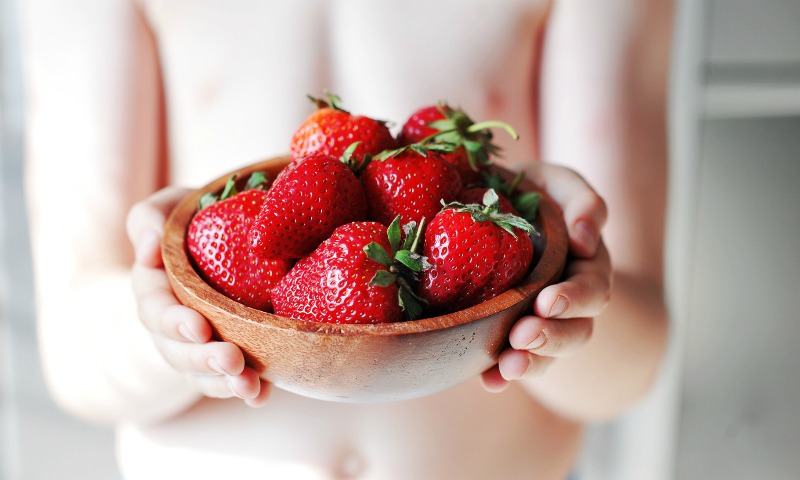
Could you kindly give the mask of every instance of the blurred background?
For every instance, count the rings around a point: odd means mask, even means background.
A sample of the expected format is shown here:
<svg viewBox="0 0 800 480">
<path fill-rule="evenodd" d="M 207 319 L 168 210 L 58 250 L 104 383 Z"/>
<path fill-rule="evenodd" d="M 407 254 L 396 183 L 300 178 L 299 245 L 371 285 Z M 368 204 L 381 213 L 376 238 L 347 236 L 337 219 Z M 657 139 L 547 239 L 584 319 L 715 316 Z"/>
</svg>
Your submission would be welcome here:
<svg viewBox="0 0 800 480">
<path fill-rule="evenodd" d="M 631 479 L 800 479 L 800 314 L 800 50 L 800 0 L 678 0 L 670 110 L 671 186 L 668 266 L 669 301 L 674 321 L 674 340 L 659 384 L 648 401 L 622 420 L 591 430 L 582 467 L 586 478 Z M 22 186 L 23 112 L 14 0 L 0 0 L 0 401 L 0 479 L 16 480 L 63 479 L 103 480 L 116 478 L 112 430 L 76 421 L 59 411 L 48 397 L 41 376 L 36 345 L 31 270 Z"/>
</svg>

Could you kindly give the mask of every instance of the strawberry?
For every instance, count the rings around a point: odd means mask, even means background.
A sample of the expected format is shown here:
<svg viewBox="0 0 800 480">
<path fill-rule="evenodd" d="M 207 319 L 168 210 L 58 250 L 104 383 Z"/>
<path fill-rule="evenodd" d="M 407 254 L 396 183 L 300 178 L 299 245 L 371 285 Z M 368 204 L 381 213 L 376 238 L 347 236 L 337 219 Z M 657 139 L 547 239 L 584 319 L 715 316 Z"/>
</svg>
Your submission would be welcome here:
<svg viewBox="0 0 800 480">
<path fill-rule="evenodd" d="M 402 146 L 418 143 L 425 145 L 431 143 L 447 144 L 450 152 L 444 154 L 444 158 L 457 169 L 465 185 L 479 184 L 487 168 L 491 163 L 491 155 L 500 155 L 500 148 L 492 143 L 492 134 L 488 128 L 499 127 L 505 129 L 515 140 L 518 134 L 507 124 L 492 121 L 476 124 L 463 110 L 451 107 L 445 103 L 423 107 L 412 114 L 405 122 L 398 137 L 398 143 Z"/>
<path fill-rule="evenodd" d="M 378 323 L 395 322 L 404 319 L 404 309 L 408 318 L 416 318 L 421 312 L 421 307 L 413 293 L 413 284 L 417 279 L 417 275 L 425 266 L 424 260 L 413 251 L 418 247 L 420 229 L 408 235 L 402 244 L 398 218 L 389 228 L 376 222 L 353 222 L 341 226 L 309 256 L 299 261 L 287 276 L 280 281 L 274 291 L 275 313 L 280 315 L 298 319 L 329 323 Z"/>
<path fill-rule="evenodd" d="M 369 163 L 362 173 L 360 179 L 368 199 L 369 205 L 368 219 L 388 225 L 397 215 L 402 216 L 402 223 L 423 218 L 430 221 L 442 207 L 442 200 L 446 203 L 454 201 L 462 186 L 460 178 L 456 170 L 436 152 L 415 147 L 386 152 L 378 156 Z"/>
<path fill-rule="evenodd" d="M 285 260 L 267 260 L 258 258 L 248 251 L 247 231 L 257 216 L 267 193 L 254 185 L 263 182 L 264 176 L 254 174 L 250 179 L 247 190 L 237 193 L 234 176 L 229 179 L 221 196 L 208 194 L 201 198 L 200 209 L 190 221 L 187 234 L 187 242 L 190 255 L 201 276 L 217 291 L 249 307 L 269 311 L 271 307 L 271 289 L 291 268 L 292 262 Z"/>
<path fill-rule="evenodd" d="M 339 226 L 350 222 L 363 220 L 366 215 L 366 198 L 358 179 L 350 168 L 341 160 L 326 154 L 312 154 L 289 164 L 278 176 L 269 190 L 260 211 L 249 232 L 249 244 L 252 251 L 259 256 L 271 258 L 300 258 L 309 254 Z"/>
<path fill-rule="evenodd" d="M 319 108 L 308 117 L 294 133 L 291 140 L 290 149 L 292 158 L 296 159 L 317 153 L 323 153 L 337 158 L 342 156 L 347 148 L 356 142 L 362 142 L 352 155 L 357 162 L 363 162 L 364 155 L 374 155 L 384 150 L 389 150 L 396 147 L 396 142 L 385 123 L 366 116 L 354 115 L 341 108 L 340 100 L 336 95 L 328 94 L 326 100 L 308 96 Z"/>
<path fill-rule="evenodd" d="M 533 228 L 527 221 L 513 215 L 500 213 L 497 194 L 489 189 L 483 200 L 484 205 L 454 203 L 447 206 L 430 223 L 425 233 L 423 254 L 433 266 L 423 272 L 418 294 L 426 301 L 433 312 L 449 312 L 466 308 L 491 298 L 503 292 L 522 279 L 529 269 L 533 256 L 533 245 L 529 233 Z"/>
</svg>

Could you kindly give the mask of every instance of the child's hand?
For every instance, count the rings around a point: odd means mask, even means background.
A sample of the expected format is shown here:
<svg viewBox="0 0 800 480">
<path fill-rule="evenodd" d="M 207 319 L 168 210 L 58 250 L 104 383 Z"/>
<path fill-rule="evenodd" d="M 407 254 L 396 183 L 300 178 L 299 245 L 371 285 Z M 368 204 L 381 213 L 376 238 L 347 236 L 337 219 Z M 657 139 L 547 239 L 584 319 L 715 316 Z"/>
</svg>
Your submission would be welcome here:
<svg viewBox="0 0 800 480">
<path fill-rule="evenodd" d="M 570 241 L 570 260 L 566 267 L 563 282 L 544 288 L 535 301 L 533 315 L 521 317 L 509 332 L 510 347 L 501 353 L 497 365 L 482 375 L 484 386 L 491 391 L 500 391 L 511 381 L 542 373 L 555 358 L 570 355 L 585 344 L 592 335 L 594 317 L 601 313 L 609 302 L 612 270 L 608 252 L 600 236 L 607 214 L 605 203 L 578 174 L 567 168 L 545 164 L 537 164 L 526 174 L 539 186 L 551 195 L 563 208 Z"/>
<path fill-rule="evenodd" d="M 168 188 L 156 193 L 134 206 L 129 213 L 127 221 L 129 237 L 135 249 L 136 256 L 132 271 L 132 281 L 140 319 L 151 334 L 156 347 L 168 363 L 177 370 L 186 374 L 188 380 L 205 396 L 217 398 L 240 397 L 249 405 L 258 406 L 265 404 L 269 394 L 269 384 L 258 377 L 254 370 L 246 366 L 241 350 L 231 343 L 211 341 L 212 330 L 210 324 L 201 314 L 179 303 L 173 293 L 164 270 L 160 245 L 166 217 L 179 200 L 188 192 L 184 189 Z"/>
</svg>

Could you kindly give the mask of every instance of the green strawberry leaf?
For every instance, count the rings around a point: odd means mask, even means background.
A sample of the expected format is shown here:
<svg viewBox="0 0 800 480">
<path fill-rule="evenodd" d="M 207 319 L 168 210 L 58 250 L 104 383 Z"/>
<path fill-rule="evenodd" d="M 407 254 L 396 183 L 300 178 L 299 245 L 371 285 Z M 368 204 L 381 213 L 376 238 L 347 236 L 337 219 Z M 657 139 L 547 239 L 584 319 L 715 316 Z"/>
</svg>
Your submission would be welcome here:
<svg viewBox="0 0 800 480">
<path fill-rule="evenodd" d="M 238 193 L 236 186 L 236 175 L 233 175 L 228 178 L 221 194 L 218 195 L 212 192 L 208 192 L 202 195 L 198 200 L 198 211 L 203 209 L 219 201 L 229 198 Z"/>
<path fill-rule="evenodd" d="M 324 91 L 325 98 L 318 98 L 311 95 L 307 95 L 307 98 L 319 109 L 325 108 L 329 108 L 343 112 L 350 113 L 342 107 L 342 103 L 340 97 L 330 92 Z"/>
<path fill-rule="evenodd" d="M 395 256 L 395 259 L 407 267 L 411 270 L 415 272 L 421 272 L 422 268 L 421 255 L 413 253 L 407 250 L 399 250 Z"/>
<path fill-rule="evenodd" d="M 536 232 L 534 228 L 527 220 L 512 214 L 498 214 L 491 219 L 497 225 L 509 232 L 512 236 L 516 238 L 515 227 L 528 233 Z"/>
<path fill-rule="evenodd" d="M 454 208 L 458 211 L 468 213 L 475 222 L 479 222 L 490 221 L 500 227 L 507 231 L 516 238 L 515 227 L 529 233 L 533 233 L 538 234 L 532 224 L 524 218 L 508 213 L 501 213 L 499 210 L 499 198 L 494 189 L 488 189 L 483 198 L 484 208 L 476 204 L 465 204 L 457 202 L 452 202 L 443 206 L 446 208 Z"/>
<path fill-rule="evenodd" d="M 509 197 L 511 192 L 510 193 L 509 184 L 496 172 L 491 172 L 493 173 L 483 175 L 483 181 L 484 185 L 488 188 L 493 189 Z"/>
<path fill-rule="evenodd" d="M 355 151 L 362 142 L 360 141 L 356 141 L 349 146 L 343 153 L 340 159 L 355 175 L 357 177 L 359 177 L 366 167 L 373 159 L 372 155 L 364 154 L 360 160 L 353 156 Z"/>
<path fill-rule="evenodd" d="M 416 234 L 417 228 L 417 224 L 415 221 L 411 221 L 403 226 L 403 231 L 405 235 L 405 240 L 403 244 L 402 249 L 406 250 L 410 250 L 414 242 Z"/>
<path fill-rule="evenodd" d="M 455 151 L 458 147 L 458 145 L 454 143 L 445 142 L 436 143 L 428 144 L 425 147 L 428 151 L 432 151 L 442 153 L 449 153 Z"/>
<path fill-rule="evenodd" d="M 357 141 L 348 146 L 347 148 L 343 153 L 341 159 L 343 163 L 348 164 L 351 162 L 353 155 L 355 151 L 362 142 L 361 141 Z"/>
<path fill-rule="evenodd" d="M 408 319 L 418 318 L 423 313 L 425 301 L 413 293 L 413 289 L 419 280 L 419 273 L 431 267 L 426 258 L 416 252 L 420 244 L 420 240 L 424 219 L 418 225 L 414 222 L 410 222 L 401 228 L 400 223 L 401 216 L 397 216 L 387 229 L 387 235 L 391 248 L 393 257 L 389 256 L 384 247 L 376 242 L 371 242 L 365 246 L 364 250 L 368 257 L 384 265 L 388 270 L 379 270 L 370 281 L 370 285 L 385 286 L 396 283 L 398 287 L 398 302 Z M 402 239 L 403 232 L 407 238 Z"/>
<path fill-rule="evenodd" d="M 370 281 L 369 285 L 385 287 L 395 283 L 397 279 L 396 275 L 386 270 L 378 270 Z"/>
<path fill-rule="evenodd" d="M 484 183 L 487 187 L 495 190 L 510 198 L 513 206 L 519 212 L 521 217 L 530 222 L 534 220 L 538 214 L 538 210 L 542 194 L 539 192 L 517 192 L 518 187 L 524 178 L 524 173 L 520 172 L 509 182 L 505 181 L 496 171 L 495 173 L 484 175 Z"/>
<path fill-rule="evenodd" d="M 414 231 L 412 229 L 413 235 L 413 242 L 409 247 L 405 249 L 413 253 L 416 253 L 420 245 L 421 238 L 424 228 L 425 220 L 424 216 L 416 226 Z"/>
<path fill-rule="evenodd" d="M 268 178 L 264 172 L 258 171 L 251 174 L 245 187 L 245 190 L 250 190 L 254 189 L 263 190 L 265 189 L 268 182 Z"/>
<path fill-rule="evenodd" d="M 417 319 L 423 314 L 423 307 L 419 297 L 413 294 L 413 292 L 406 288 L 400 288 L 398 291 L 398 300 L 401 307 L 406 313 L 406 316 L 410 319 Z"/>
<path fill-rule="evenodd" d="M 428 157 L 427 156 L 429 149 L 426 147 L 420 144 L 415 143 L 408 146 L 409 149 L 420 155 L 424 157 Z"/>
<path fill-rule="evenodd" d="M 479 152 L 485 147 L 480 142 L 465 140 L 463 144 L 467 151 L 474 154 Z"/>
<path fill-rule="evenodd" d="M 499 205 L 499 197 L 494 189 L 488 189 L 485 193 L 482 199 L 483 204 L 487 207 L 493 207 Z"/>
<path fill-rule="evenodd" d="M 387 231 L 388 238 L 391 248 L 392 252 L 397 252 L 402 238 L 402 232 L 400 226 L 400 217 L 399 215 L 394 218 Z"/>
<path fill-rule="evenodd" d="M 226 180 L 226 184 L 218 200 L 224 200 L 233 196 L 238 193 L 236 186 L 236 181 L 237 175 L 233 175 Z"/>
<path fill-rule="evenodd" d="M 536 217 L 538 213 L 538 209 L 540 204 L 542 195 L 538 192 L 526 192 L 516 196 L 511 200 L 514 207 L 520 214 L 523 218 L 529 221 L 533 221 Z"/>
<path fill-rule="evenodd" d="M 389 268 L 392 264 L 392 260 L 384 248 L 379 244 L 375 242 L 371 242 L 364 247 L 364 251 L 369 258 Z"/>
<path fill-rule="evenodd" d="M 451 119 L 439 119 L 441 120 L 436 120 L 426 125 L 441 132 L 453 130 L 456 128 L 456 122 Z"/>
<path fill-rule="evenodd" d="M 198 211 L 203 209 L 217 202 L 218 197 L 215 193 L 207 192 L 200 197 L 198 201 Z"/>
</svg>

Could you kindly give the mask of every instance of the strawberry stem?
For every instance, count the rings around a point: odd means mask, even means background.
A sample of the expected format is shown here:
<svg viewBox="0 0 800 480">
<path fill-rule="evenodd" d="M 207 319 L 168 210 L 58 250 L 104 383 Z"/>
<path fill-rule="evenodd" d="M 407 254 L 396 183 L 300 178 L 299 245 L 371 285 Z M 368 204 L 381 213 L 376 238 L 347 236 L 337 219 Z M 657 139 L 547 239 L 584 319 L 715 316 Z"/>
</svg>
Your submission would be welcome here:
<svg viewBox="0 0 800 480">
<path fill-rule="evenodd" d="M 324 94 L 326 98 L 318 98 L 311 95 L 307 95 L 307 98 L 319 109 L 325 108 L 329 108 L 346 113 L 350 113 L 341 106 L 342 103 L 340 97 L 330 92 L 325 91 Z"/>
<path fill-rule="evenodd" d="M 418 248 L 420 239 L 422 234 L 425 221 L 425 216 L 420 221 L 419 225 L 416 229 L 414 240 L 409 250 L 413 253 L 416 253 Z"/>
<path fill-rule="evenodd" d="M 499 207 L 499 198 L 494 189 L 489 189 L 484 195 L 482 201 L 485 205 L 469 204 L 465 204 L 458 202 L 452 202 L 445 205 L 445 208 L 454 208 L 461 212 L 469 213 L 475 222 L 479 222 L 490 221 L 508 232 L 516 238 L 515 228 L 525 231 L 526 233 L 539 235 L 531 223 L 525 219 L 516 215 L 508 213 L 501 213 Z"/>
<path fill-rule="evenodd" d="M 491 164 L 491 155 L 500 156 L 502 150 L 492 142 L 493 135 L 490 129 L 499 128 L 505 130 L 515 141 L 520 137 L 512 126 L 504 122 L 493 120 L 475 123 L 461 110 L 451 108 L 440 104 L 439 111 L 446 117 L 426 124 L 436 131 L 419 141 L 396 150 L 388 152 L 383 152 L 378 156 L 381 160 L 393 156 L 406 149 L 411 149 L 423 155 L 426 151 L 453 152 L 462 146 L 466 152 L 468 161 L 471 169 L 476 172 L 480 171 L 479 165 L 487 166 Z"/>
<path fill-rule="evenodd" d="M 537 192 L 523 191 L 518 191 L 519 185 L 524 178 L 524 172 L 519 172 L 510 182 L 506 182 L 497 172 L 489 175 L 484 175 L 484 183 L 487 187 L 495 190 L 503 194 L 510 199 L 514 208 L 519 212 L 520 216 L 530 222 L 534 220 L 538 214 L 538 209 L 541 198 L 541 193 Z"/>
<path fill-rule="evenodd" d="M 378 270 L 370 281 L 370 285 L 381 286 L 387 286 L 396 283 L 398 287 L 398 302 L 408 319 L 415 319 L 420 317 L 424 310 L 423 306 L 426 302 L 415 294 L 413 286 L 419 281 L 419 273 L 431 267 L 426 258 L 416 252 L 425 220 L 424 217 L 418 226 L 411 222 L 402 228 L 408 237 L 400 249 L 401 231 L 399 224 L 400 216 L 396 216 L 387 229 L 387 235 L 392 249 L 391 256 L 378 242 L 371 242 L 364 247 L 364 251 L 369 258 L 385 266 L 388 270 Z M 407 248 L 410 240 L 411 246 Z"/>
<path fill-rule="evenodd" d="M 470 133 L 476 133 L 493 128 L 497 128 L 505 130 L 514 140 L 517 140 L 519 137 L 518 133 L 508 124 L 504 122 L 496 121 L 483 121 L 485 122 L 476 123 L 470 126 L 466 130 Z"/>
<path fill-rule="evenodd" d="M 340 159 L 358 178 L 368 164 L 372 161 L 373 157 L 365 153 L 360 161 L 354 157 L 355 151 L 362 142 L 360 141 L 356 141 L 349 146 L 343 153 Z"/>
<path fill-rule="evenodd" d="M 235 174 L 228 178 L 222 192 L 219 195 L 212 192 L 208 192 L 202 195 L 198 200 L 198 211 L 203 209 L 217 202 L 230 198 L 239 193 L 236 184 L 237 175 Z M 262 190 L 266 189 L 266 185 L 268 181 L 267 177 L 264 172 L 257 171 L 251 174 L 245 187 L 245 190 L 257 189 Z"/>
</svg>

